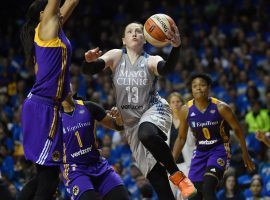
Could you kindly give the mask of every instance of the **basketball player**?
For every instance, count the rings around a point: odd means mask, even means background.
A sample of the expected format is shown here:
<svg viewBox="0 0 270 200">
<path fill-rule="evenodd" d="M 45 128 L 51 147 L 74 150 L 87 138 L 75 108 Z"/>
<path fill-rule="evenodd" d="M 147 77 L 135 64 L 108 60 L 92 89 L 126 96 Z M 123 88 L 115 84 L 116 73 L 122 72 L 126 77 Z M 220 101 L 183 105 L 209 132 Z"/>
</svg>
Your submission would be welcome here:
<svg viewBox="0 0 270 200">
<path fill-rule="evenodd" d="M 180 122 L 178 114 L 180 109 L 185 103 L 185 101 L 181 94 L 177 92 L 172 92 L 168 97 L 167 99 L 170 106 L 172 110 L 172 124 L 168 138 L 167 142 L 172 152 L 173 150 L 174 144 L 176 139 L 178 135 L 178 133 Z M 195 139 L 192 133 L 190 131 L 187 136 L 187 142 L 186 142 L 181 154 L 176 161 L 176 163 L 179 169 L 187 176 L 189 171 L 192 155 L 192 153 L 195 148 Z M 177 187 L 171 183 L 171 187 L 174 195 L 176 199 L 182 199 L 180 194 L 179 196 L 179 191 Z"/>
<path fill-rule="evenodd" d="M 114 49 L 107 52 L 101 56 L 101 51 L 97 48 L 90 50 L 84 54 L 86 61 L 83 67 L 84 73 L 93 74 L 103 70 L 104 68 L 108 67 L 112 70 L 113 76 L 113 81 L 116 97 L 117 107 L 123 119 L 125 128 L 125 133 L 132 152 L 139 167 L 142 172 L 149 180 L 157 193 L 160 200 L 167 200 L 174 199 L 168 180 L 166 170 L 169 172 L 171 181 L 180 188 L 185 197 L 193 196 L 196 192 L 196 189 L 190 181 L 178 168 L 173 159 L 170 149 L 165 141 L 171 126 L 172 120 L 171 110 L 167 102 L 158 95 L 156 87 L 157 80 L 157 76 L 164 75 L 172 71 L 178 60 L 179 55 L 180 43 L 181 43 L 178 29 L 174 24 L 173 31 L 169 30 L 167 36 L 170 39 L 166 40 L 171 43 L 173 47 L 168 59 L 166 63 L 160 56 L 153 56 L 149 55 L 142 50 L 145 43 L 143 32 L 143 25 L 138 23 L 131 23 L 126 26 L 122 40 L 125 47 L 124 49 Z"/>
<path fill-rule="evenodd" d="M 64 164 L 60 167 L 64 178 L 64 182 L 71 199 L 76 200 L 96 200 L 96 191 L 106 200 L 128 200 L 129 196 L 127 191 L 124 186 L 121 179 L 104 158 L 102 158 L 97 148 L 97 144 L 95 132 L 96 121 L 99 121 L 103 125 L 109 128 L 121 131 L 123 127 L 119 122 L 120 114 L 117 119 L 113 118 L 108 114 L 106 114 L 105 110 L 95 103 L 89 101 L 73 100 L 71 93 L 62 104 L 63 108 L 62 122 L 63 128 L 64 156 L 63 160 Z"/>
<path fill-rule="evenodd" d="M 190 199 L 204 199 L 211 200 L 216 199 L 215 190 L 220 180 L 222 179 L 224 171 L 229 161 L 229 126 L 233 129 L 239 140 L 243 155 L 243 159 L 246 167 L 250 171 L 255 169 L 254 165 L 249 156 L 246 145 L 244 136 L 238 121 L 229 106 L 225 103 L 209 96 L 210 89 L 212 81 L 209 75 L 201 73 L 203 74 L 194 74 L 191 78 L 191 84 L 192 94 L 194 99 L 189 101 L 186 105 L 182 106 L 179 114 L 180 118 L 180 123 L 179 134 L 174 147 L 173 154 L 175 159 L 177 159 L 185 143 L 187 136 L 188 127 L 190 127 L 196 138 L 196 149 L 193 153 L 189 175 L 190 180 L 192 181 L 198 190 L 197 195 Z"/>
<path fill-rule="evenodd" d="M 71 61 L 71 46 L 62 29 L 63 25 L 69 17 L 80 0 L 66 0 L 60 9 L 60 0 L 36 0 L 30 6 L 26 16 L 26 20 L 21 33 L 21 38 L 25 53 L 27 66 L 35 67 L 36 77 L 36 81 L 23 105 L 22 114 L 23 146 L 26 159 L 31 161 L 36 164 L 37 174 L 32 180 L 26 184 L 18 198 L 20 200 L 32 199 L 37 200 L 51 200 L 58 184 L 59 180 L 59 165 L 62 155 L 62 141 L 60 137 L 62 129 L 58 113 L 61 103 L 65 98 L 69 91 L 69 68 Z"/>
</svg>

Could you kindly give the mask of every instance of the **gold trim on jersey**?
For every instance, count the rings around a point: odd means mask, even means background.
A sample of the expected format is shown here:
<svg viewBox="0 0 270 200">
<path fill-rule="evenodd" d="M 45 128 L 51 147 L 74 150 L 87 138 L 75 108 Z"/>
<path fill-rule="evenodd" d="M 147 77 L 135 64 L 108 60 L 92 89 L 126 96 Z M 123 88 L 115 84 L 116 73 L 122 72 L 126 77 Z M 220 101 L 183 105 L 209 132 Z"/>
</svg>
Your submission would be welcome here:
<svg viewBox="0 0 270 200">
<path fill-rule="evenodd" d="M 188 109 L 189 108 L 192 106 L 193 106 L 194 102 L 194 99 L 190 100 L 187 102 Z"/>
<path fill-rule="evenodd" d="M 35 31 L 34 42 L 36 42 L 38 46 L 43 47 L 63 47 L 67 46 L 63 43 L 62 43 L 61 39 L 57 36 L 57 37 L 50 40 L 45 41 L 40 39 L 39 36 L 39 32 L 40 22 L 37 27 L 36 26 Z"/>
<path fill-rule="evenodd" d="M 217 104 L 219 100 L 215 98 L 211 97 L 211 101 L 213 104 Z"/>
<path fill-rule="evenodd" d="M 65 45 L 62 49 L 62 62 L 61 73 L 58 80 L 58 85 L 56 95 L 56 99 L 60 99 L 61 98 L 63 89 L 64 77 L 66 69 L 67 61 L 67 50 Z"/>
<path fill-rule="evenodd" d="M 69 164 L 63 164 L 64 168 L 63 177 L 66 181 L 66 184 L 64 185 L 68 186 L 70 181 L 68 177 L 69 171 L 69 167 L 70 169 Z M 64 142 L 63 147 L 63 163 L 66 163 L 66 146 Z"/>
<path fill-rule="evenodd" d="M 223 119 L 220 124 L 220 128 L 219 132 L 221 136 L 221 138 L 222 138 L 224 142 L 228 142 L 229 141 L 229 137 L 227 135 L 225 131 L 225 125 L 224 127 L 225 120 Z"/>
<path fill-rule="evenodd" d="M 98 144 L 96 130 L 96 124 L 97 124 L 95 120 L 94 123 L 94 130 L 93 128 L 94 140 L 95 142 L 94 143 L 96 148 L 98 148 Z"/>
<path fill-rule="evenodd" d="M 81 100 L 76 100 L 76 103 L 79 105 L 84 105 L 84 102 Z"/>
<path fill-rule="evenodd" d="M 224 142 L 224 146 L 227 156 L 227 158 L 230 159 L 231 158 L 231 154 L 230 145 L 227 141 L 225 144 Z"/>
<path fill-rule="evenodd" d="M 58 121 L 58 106 L 54 106 L 54 114 L 53 119 L 49 133 L 49 137 L 52 139 L 54 138 L 56 130 L 56 125 Z"/>
</svg>

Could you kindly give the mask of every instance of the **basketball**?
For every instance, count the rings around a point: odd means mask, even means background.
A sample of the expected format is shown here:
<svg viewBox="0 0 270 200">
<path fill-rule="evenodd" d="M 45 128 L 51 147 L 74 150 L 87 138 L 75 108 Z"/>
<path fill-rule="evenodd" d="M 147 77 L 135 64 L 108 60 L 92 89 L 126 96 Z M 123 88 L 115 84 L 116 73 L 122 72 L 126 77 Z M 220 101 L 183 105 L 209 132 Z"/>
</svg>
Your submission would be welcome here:
<svg viewBox="0 0 270 200">
<path fill-rule="evenodd" d="M 171 17 L 167 15 L 163 14 L 156 14 L 154 15 L 153 15 L 147 19 L 144 25 L 144 34 L 146 41 L 156 47 L 163 47 L 169 44 L 169 43 L 164 40 L 167 38 L 166 33 L 170 30 L 172 25 L 175 24 L 175 23 Z"/>
</svg>

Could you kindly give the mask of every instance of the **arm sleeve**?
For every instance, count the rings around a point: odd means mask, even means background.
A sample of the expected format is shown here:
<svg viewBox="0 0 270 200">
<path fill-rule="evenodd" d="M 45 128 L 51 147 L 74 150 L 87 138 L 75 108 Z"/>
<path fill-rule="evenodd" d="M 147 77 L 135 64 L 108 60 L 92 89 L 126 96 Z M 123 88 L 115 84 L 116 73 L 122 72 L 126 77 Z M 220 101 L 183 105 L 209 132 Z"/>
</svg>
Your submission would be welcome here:
<svg viewBox="0 0 270 200">
<path fill-rule="evenodd" d="M 82 66 L 83 72 L 84 74 L 93 75 L 102 71 L 105 67 L 105 61 L 103 59 L 99 58 L 97 60 L 89 63 L 85 61 L 83 62 Z"/>
<path fill-rule="evenodd" d="M 176 65 L 180 54 L 179 55 L 180 50 L 180 46 L 178 47 L 173 47 L 170 53 L 167 61 L 162 61 L 158 62 L 157 69 L 158 73 L 163 76 L 173 71 L 173 70 Z"/>
<path fill-rule="evenodd" d="M 89 101 L 84 101 L 84 104 L 88 110 L 93 116 L 95 120 L 99 121 L 103 120 L 106 116 L 107 115 L 105 110 L 99 105 L 93 102 Z"/>
</svg>

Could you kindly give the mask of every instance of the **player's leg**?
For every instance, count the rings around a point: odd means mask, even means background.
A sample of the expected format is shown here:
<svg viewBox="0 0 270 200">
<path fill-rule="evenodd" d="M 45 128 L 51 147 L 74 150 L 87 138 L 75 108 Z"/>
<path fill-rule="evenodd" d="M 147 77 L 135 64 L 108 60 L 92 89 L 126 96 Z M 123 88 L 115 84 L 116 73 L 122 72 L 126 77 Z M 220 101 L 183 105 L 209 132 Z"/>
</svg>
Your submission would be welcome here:
<svg viewBox="0 0 270 200">
<path fill-rule="evenodd" d="M 83 193 L 81 195 L 78 200 L 96 200 L 96 192 L 93 190 L 88 190 Z"/>
<path fill-rule="evenodd" d="M 158 162 L 149 173 L 147 176 L 147 178 L 150 182 L 156 192 L 158 196 L 159 200 L 173 200 L 175 199 L 173 194 L 168 180 L 166 171 L 164 167 L 162 167 Z"/>
<path fill-rule="evenodd" d="M 36 190 L 35 196 L 34 196 L 33 200 L 51 200 L 55 194 L 59 183 L 59 167 L 55 166 L 50 167 L 48 166 L 37 165 L 37 172 L 38 184 Z"/>
<path fill-rule="evenodd" d="M 95 184 L 95 188 L 100 195 L 106 200 L 115 200 L 113 199 L 122 200 L 127 200 L 129 199 L 129 195 L 127 190 L 124 186 L 123 182 L 119 175 L 114 171 L 110 165 L 109 165 L 107 160 L 103 160 L 98 162 L 95 166 L 95 172 L 98 173 L 98 177 L 97 175 L 93 175 L 92 179 Z"/>
<path fill-rule="evenodd" d="M 121 200 L 129 200 L 129 195 L 126 189 L 123 185 L 118 185 L 120 186 L 117 186 L 111 190 L 104 196 L 104 200 L 116 200 L 114 199 Z"/>
<path fill-rule="evenodd" d="M 188 197 L 193 195 L 196 194 L 196 189 L 189 179 L 185 176 L 183 172 L 179 171 L 179 170 L 175 162 L 170 149 L 168 145 L 167 145 L 165 141 L 166 137 L 165 137 L 163 132 L 155 125 L 152 123 L 148 122 L 144 122 L 139 126 L 138 137 L 139 139 L 146 148 L 151 152 L 155 159 L 159 162 L 164 166 L 171 176 L 170 175 L 170 180 L 176 185 L 178 186 L 181 191 L 181 192 L 184 197 Z"/>
<path fill-rule="evenodd" d="M 203 179 L 203 186 L 202 191 L 204 199 L 214 200 L 218 199 L 216 197 L 216 189 L 220 180 L 223 178 L 223 175 L 227 165 L 228 160 L 228 152 L 227 145 L 222 144 L 218 146 L 209 151 L 209 158 L 208 158 L 206 170 Z"/>
<path fill-rule="evenodd" d="M 152 154 L 157 161 L 163 164 L 166 169 L 169 173 L 169 174 L 173 174 L 179 170 L 175 162 L 170 149 L 168 145 L 167 145 L 165 141 L 164 134 L 160 129 L 153 124 L 149 122 L 143 122 L 139 127 L 138 135 L 139 139 L 142 143 Z"/>
</svg>

